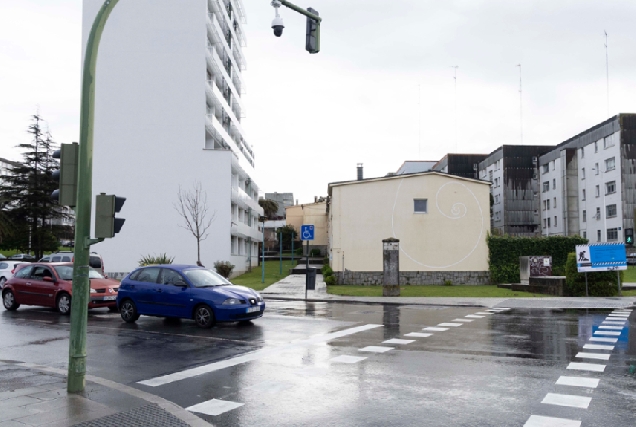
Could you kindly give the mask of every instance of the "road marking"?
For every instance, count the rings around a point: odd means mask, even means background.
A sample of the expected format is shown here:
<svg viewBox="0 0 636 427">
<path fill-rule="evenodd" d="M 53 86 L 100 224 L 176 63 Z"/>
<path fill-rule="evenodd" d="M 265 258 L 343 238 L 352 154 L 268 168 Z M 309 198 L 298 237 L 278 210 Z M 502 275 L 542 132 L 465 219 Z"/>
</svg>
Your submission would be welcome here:
<svg viewBox="0 0 636 427">
<path fill-rule="evenodd" d="M 261 349 L 228 359 L 173 373 L 137 382 L 140 384 L 152 387 L 156 387 L 177 381 L 202 375 L 256 360 L 269 356 L 275 355 L 286 351 L 300 347 L 304 347 L 327 342 L 332 340 L 383 326 L 376 324 L 368 324 L 331 333 L 316 335 L 304 340 L 295 341 L 279 347 L 267 348 Z"/>
<path fill-rule="evenodd" d="M 604 324 L 610 324 L 619 325 L 623 325 L 628 321 L 624 320 L 617 320 L 611 319 L 613 320 L 605 320 L 601 323 Z"/>
<path fill-rule="evenodd" d="M 531 415 L 527 422 L 524 425 L 524 427 L 581 427 L 581 421 L 579 421 L 568 419 L 548 417 L 533 415 Z"/>
<path fill-rule="evenodd" d="M 594 335 L 604 335 L 613 336 L 617 336 L 621 335 L 621 332 L 613 331 L 598 330 L 594 332 Z"/>
<path fill-rule="evenodd" d="M 559 385 L 572 386 L 577 387 L 596 388 L 601 380 L 592 378 L 580 377 L 561 376 L 557 381 L 556 384 Z"/>
<path fill-rule="evenodd" d="M 624 326 L 608 326 L 602 325 L 598 327 L 600 328 L 598 329 L 604 329 L 617 330 L 621 330 L 625 328 Z"/>
<path fill-rule="evenodd" d="M 507 311 L 512 309 L 510 308 L 500 308 L 494 307 L 496 308 L 492 308 L 494 309 L 502 311 Z"/>
<path fill-rule="evenodd" d="M 360 362 L 361 361 L 367 359 L 367 357 L 359 357 L 346 355 L 342 355 L 333 358 L 329 360 L 330 362 L 341 363 L 351 364 Z"/>
<path fill-rule="evenodd" d="M 436 326 L 445 327 L 457 327 L 462 326 L 462 323 L 441 323 Z"/>
<path fill-rule="evenodd" d="M 438 332 L 446 331 L 450 328 L 434 327 L 426 327 L 421 330 L 428 331 Z"/>
<path fill-rule="evenodd" d="M 393 338 L 395 339 L 390 339 L 382 342 L 382 344 L 401 344 L 399 345 L 409 344 L 415 342 L 415 340 L 408 340 Z"/>
<path fill-rule="evenodd" d="M 594 350 L 609 350 L 611 351 L 616 347 L 612 346 L 604 345 L 590 344 L 586 344 L 582 347 L 585 349 Z"/>
<path fill-rule="evenodd" d="M 369 352 L 382 353 L 387 352 L 394 349 L 393 347 L 372 346 L 371 346 L 368 346 L 363 348 L 358 350 L 358 351 L 365 352 Z"/>
<path fill-rule="evenodd" d="M 623 313 L 609 313 L 607 317 L 623 318 L 625 319 L 629 317 L 630 315 L 631 314 Z"/>
<path fill-rule="evenodd" d="M 239 403 L 235 402 L 213 399 L 208 401 L 197 404 L 186 408 L 188 411 L 200 413 L 213 416 L 219 415 L 244 405 L 244 403 Z"/>
<path fill-rule="evenodd" d="M 474 314 L 481 315 L 493 315 L 493 313 L 487 312 L 477 312 Z"/>
<path fill-rule="evenodd" d="M 590 340 L 588 341 L 605 342 L 611 343 L 615 343 L 619 340 L 616 338 L 597 337 L 592 337 L 588 339 Z"/>
<path fill-rule="evenodd" d="M 434 334 L 426 333 L 413 332 L 411 333 L 406 334 L 403 336 L 410 337 L 416 337 L 423 338 L 432 336 Z"/>
<path fill-rule="evenodd" d="M 483 318 L 486 316 L 482 316 L 473 314 L 471 314 L 464 316 L 467 318 Z"/>
<path fill-rule="evenodd" d="M 614 313 L 631 313 L 632 311 L 633 310 L 625 309 L 617 309 L 612 312 Z"/>
<path fill-rule="evenodd" d="M 458 319 L 453 319 L 453 322 L 472 322 L 475 320 L 471 319 L 464 319 L 456 318 Z"/>
<path fill-rule="evenodd" d="M 587 363 L 581 363 L 571 362 L 567 367 L 566 369 L 571 370 L 579 370 L 595 372 L 604 372 L 606 365 Z"/>
<path fill-rule="evenodd" d="M 575 357 L 580 358 L 585 358 L 603 360 L 609 360 L 610 354 L 590 353 L 582 352 L 578 352 Z"/>
<path fill-rule="evenodd" d="M 578 408 L 587 409 L 592 398 L 583 396 L 573 395 L 568 395 L 553 393 L 548 393 L 541 403 L 549 404 L 553 405 L 562 406 L 574 407 Z"/>
</svg>

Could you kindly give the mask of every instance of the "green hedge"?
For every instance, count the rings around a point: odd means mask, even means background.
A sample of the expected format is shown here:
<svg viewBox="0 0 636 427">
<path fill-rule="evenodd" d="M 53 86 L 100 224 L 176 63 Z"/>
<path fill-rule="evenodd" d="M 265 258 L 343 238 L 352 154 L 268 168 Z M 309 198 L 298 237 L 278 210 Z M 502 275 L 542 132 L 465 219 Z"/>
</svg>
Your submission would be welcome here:
<svg viewBox="0 0 636 427">
<path fill-rule="evenodd" d="M 596 272 L 587 274 L 588 288 L 588 292 L 589 296 L 600 297 L 609 297 L 617 295 L 618 291 L 617 272 L 613 271 L 611 272 Z M 567 296 L 585 296 L 585 273 L 578 273 L 575 253 L 570 253 L 567 258 L 566 267 L 566 292 Z M 623 280 L 623 270 L 620 273 L 622 283 Z"/>
<path fill-rule="evenodd" d="M 569 236 L 533 237 L 491 236 L 487 238 L 489 253 L 489 269 L 492 283 L 520 283 L 520 271 L 519 256 L 552 256 L 553 270 L 553 275 L 565 275 L 565 268 L 568 254 L 574 250 L 576 245 L 587 244 L 588 240 L 578 236 Z"/>
</svg>

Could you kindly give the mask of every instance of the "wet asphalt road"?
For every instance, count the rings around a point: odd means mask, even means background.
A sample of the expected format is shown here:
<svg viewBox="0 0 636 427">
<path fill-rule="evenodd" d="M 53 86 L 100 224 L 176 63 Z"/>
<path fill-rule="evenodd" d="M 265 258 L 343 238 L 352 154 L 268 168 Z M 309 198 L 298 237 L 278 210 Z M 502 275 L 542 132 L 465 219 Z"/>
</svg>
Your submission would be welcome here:
<svg viewBox="0 0 636 427">
<path fill-rule="evenodd" d="M 192 411 L 217 426 L 523 426 L 532 414 L 581 421 L 583 426 L 636 426 L 636 378 L 628 373 L 628 361 L 636 359 L 636 332 L 632 313 L 612 350 L 582 350 L 607 316 L 610 310 L 514 310 L 465 318 L 483 310 L 474 308 L 316 303 L 269 301 L 265 317 L 248 326 L 220 325 L 210 330 L 199 330 L 193 322 L 143 317 L 134 325 L 124 324 L 119 317 L 104 310 L 90 310 L 88 332 L 88 373 L 156 394 Z M 21 307 L 17 312 L 0 312 L 0 360 L 17 360 L 65 369 L 68 355 L 68 318 L 47 309 Z M 588 409 L 541 403 L 550 392 L 591 398 Z M 555 385 L 561 376 L 573 376 L 600 380 L 597 388 Z M 565 368 L 573 361 L 606 365 L 603 372 L 574 371 Z M 422 330 L 458 319 L 473 320 L 443 331 Z M 610 354 L 609 361 L 575 357 L 580 352 Z M 393 348 L 384 352 L 359 351 L 368 346 Z M 395 338 L 413 342 L 382 343 Z M 432 336 L 404 336 L 413 332 Z"/>
</svg>

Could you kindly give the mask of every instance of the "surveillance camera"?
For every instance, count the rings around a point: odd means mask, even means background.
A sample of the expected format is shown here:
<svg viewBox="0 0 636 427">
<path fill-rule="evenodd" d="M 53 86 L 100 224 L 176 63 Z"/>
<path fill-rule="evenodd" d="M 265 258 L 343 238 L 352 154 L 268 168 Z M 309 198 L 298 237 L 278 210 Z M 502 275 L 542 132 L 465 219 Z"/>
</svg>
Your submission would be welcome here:
<svg viewBox="0 0 636 427">
<path fill-rule="evenodd" d="M 273 19 L 272 24 L 271 26 L 274 31 L 274 36 L 279 37 L 282 35 L 284 27 L 282 18 L 278 16 Z"/>
</svg>

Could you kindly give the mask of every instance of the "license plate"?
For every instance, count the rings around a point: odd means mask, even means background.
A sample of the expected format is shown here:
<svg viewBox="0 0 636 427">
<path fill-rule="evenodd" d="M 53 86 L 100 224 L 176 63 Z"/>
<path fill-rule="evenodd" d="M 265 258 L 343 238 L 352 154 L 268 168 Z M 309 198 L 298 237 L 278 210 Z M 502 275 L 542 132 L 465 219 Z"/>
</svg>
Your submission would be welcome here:
<svg viewBox="0 0 636 427">
<path fill-rule="evenodd" d="M 117 297 L 115 296 L 107 296 L 102 299 L 105 301 L 112 301 L 116 300 Z"/>
<path fill-rule="evenodd" d="M 261 308 L 259 307 L 251 307 L 246 309 L 246 313 L 251 313 L 260 311 Z"/>
</svg>

